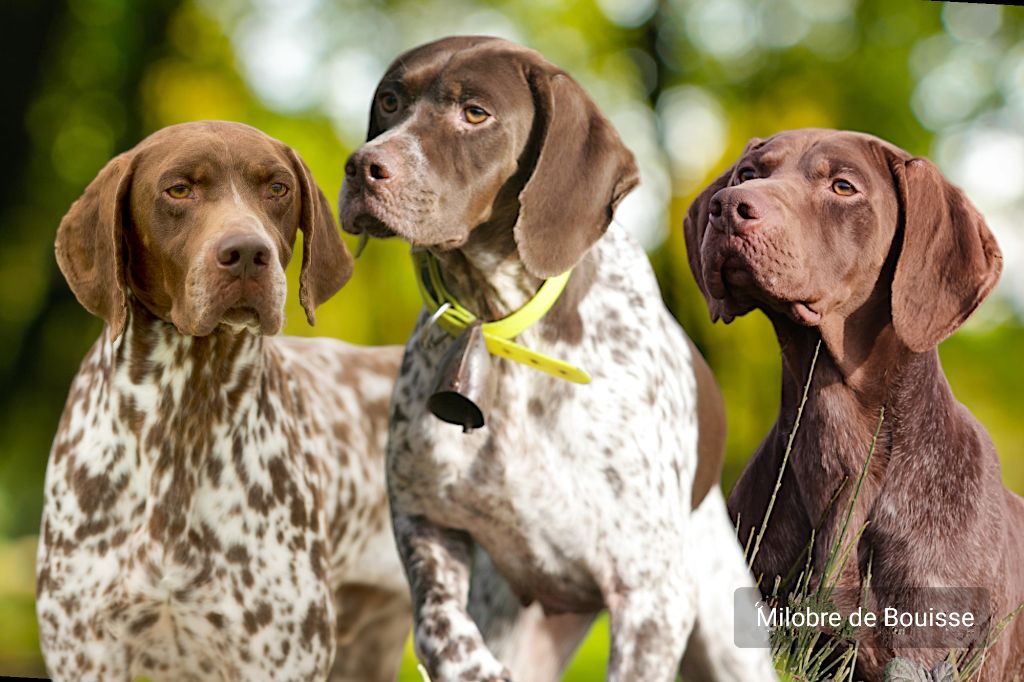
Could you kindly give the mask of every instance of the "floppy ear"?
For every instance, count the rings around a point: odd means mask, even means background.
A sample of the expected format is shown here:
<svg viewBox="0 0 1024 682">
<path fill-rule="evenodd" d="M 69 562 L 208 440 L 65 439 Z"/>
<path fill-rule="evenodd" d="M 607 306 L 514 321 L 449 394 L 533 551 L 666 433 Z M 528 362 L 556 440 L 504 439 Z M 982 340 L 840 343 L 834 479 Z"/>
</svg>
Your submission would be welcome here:
<svg viewBox="0 0 1024 682">
<path fill-rule="evenodd" d="M 315 182 L 307 166 L 294 150 L 288 147 L 287 151 L 299 180 L 301 193 L 301 203 L 300 228 L 303 233 L 303 248 L 300 278 L 299 298 L 310 325 L 315 324 L 315 309 L 340 290 L 351 276 L 353 269 L 353 258 L 341 237 L 326 197 Z"/>
<path fill-rule="evenodd" d="M 724 304 L 709 294 L 703 277 L 702 266 L 701 245 L 709 222 L 709 207 L 712 197 L 720 190 L 727 186 L 735 168 L 734 164 L 728 168 L 715 180 L 703 190 L 691 204 L 684 219 L 684 235 L 690 269 L 701 292 L 704 296 L 713 322 L 723 318 L 727 324 L 732 318 L 724 310 Z"/>
<path fill-rule="evenodd" d="M 556 276 L 575 266 L 589 249 L 606 231 L 616 207 L 625 195 L 638 184 L 639 178 L 633 155 L 623 144 L 613 127 L 579 85 L 565 74 L 537 70 L 527 74 L 534 96 L 537 158 L 532 174 L 519 196 L 520 208 L 514 234 L 520 257 L 530 274 L 543 278 Z"/>
<path fill-rule="evenodd" d="M 128 309 L 123 244 L 124 224 L 124 209 L 133 174 L 134 152 L 130 151 L 121 154 L 109 161 L 71 207 L 61 221 L 55 241 L 55 252 L 58 265 L 78 301 L 91 313 L 103 319 L 111 328 L 112 338 L 117 339 L 125 329 Z"/>
<path fill-rule="evenodd" d="M 977 210 L 960 190 L 945 179 L 934 164 L 924 158 L 914 158 L 905 162 L 893 160 L 892 165 L 903 210 L 903 239 L 893 279 L 891 295 L 892 317 L 897 336 L 913 351 L 920 352 L 931 349 L 961 326 L 993 288 L 1002 270 L 1002 255 L 994 237 Z"/>
</svg>

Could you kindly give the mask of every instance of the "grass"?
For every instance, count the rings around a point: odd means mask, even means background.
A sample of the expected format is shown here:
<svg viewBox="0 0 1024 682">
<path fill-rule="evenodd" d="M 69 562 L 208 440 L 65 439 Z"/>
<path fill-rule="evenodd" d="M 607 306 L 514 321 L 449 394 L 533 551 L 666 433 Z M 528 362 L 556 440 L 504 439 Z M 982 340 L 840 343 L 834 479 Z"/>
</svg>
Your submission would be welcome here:
<svg viewBox="0 0 1024 682">
<path fill-rule="evenodd" d="M 852 626 L 844 620 L 842 627 L 830 632 L 805 627 L 783 626 L 773 629 L 770 637 L 773 661 L 782 679 L 803 682 L 814 682 L 828 680 L 853 680 L 853 667 L 856 659 L 857 647 Z M 820 580 L 816 579 L 811 563 L 818 530 L 812 532 L 811 539 L 801 555 L 804 561 L 796 580 L 795 588 L 789 592 L 782 589 L 789 585 L 789 578 L 775 578 L 768 602 L 778 605 L 785 595 L 785 604 L 793 609 L 809 608 L 815 611 L 834 611 L 833 591 L 854 547 L 866 526 L 861 527 L 844 547 L 843 542 L 872 456 L 884 417 L 883 409 L 864 465 L 844 517 L 840 532 L 833 541 Z M 798 409 L 766 512 L 755 539 L 753 531 L 745 546 L 748 565 L 752 567 L 767 528 L 800 425 L 820 351 L 820 340 L 814 352 Z M 829 510 L 845 487 L 845 480 L 831 499 Z"/>
</svg>

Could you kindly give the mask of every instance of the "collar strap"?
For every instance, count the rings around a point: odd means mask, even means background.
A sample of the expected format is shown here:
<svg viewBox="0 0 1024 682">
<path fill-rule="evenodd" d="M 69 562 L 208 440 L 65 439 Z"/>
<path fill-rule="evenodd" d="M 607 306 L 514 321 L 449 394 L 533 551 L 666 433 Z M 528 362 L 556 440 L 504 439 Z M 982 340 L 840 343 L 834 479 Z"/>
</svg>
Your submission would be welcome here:
<svg viewBox="0 0 1024 682">
<path fill-rule="evenodd" d="M 554 377 L 581 384 L 590 384 L 591 378 L 587 372 L 566 362 L 529 349 L 511 340 L 543 318 L 557 301 L 564 290 L 571 274 L 571 270 L 555 277 L 545 280 L 535 295 L 524 306 L 502 319 L 482 323 L 482 329 L 489 354 L 508 359 L 544 372 Z M 436 323 L 452 336 L 456 336 L 479 318 L 459 303 L 453 294 L 445 287 L 437 259 L 427 251 L 414 251 L 412 255 L 416 269 L 418 286 L 424 302 L 431 314 L 436 316 Z"/>
</svg>

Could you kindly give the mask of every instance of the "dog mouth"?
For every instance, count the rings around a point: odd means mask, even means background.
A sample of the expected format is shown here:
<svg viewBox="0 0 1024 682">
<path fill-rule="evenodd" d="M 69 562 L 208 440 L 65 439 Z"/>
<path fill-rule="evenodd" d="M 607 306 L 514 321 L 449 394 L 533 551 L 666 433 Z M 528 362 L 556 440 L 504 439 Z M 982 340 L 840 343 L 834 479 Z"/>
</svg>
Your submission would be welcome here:
<svg viewBox="0 0 1024 682">
<path fill-rule="evenodd" d="M 386 239 L 392 237 L 397 236 L 397 232 L 392 229 L 382 220 L 376 216 L 368 213 L 364 213 L 356 216 L 352 222 L 355 234 L 365 234 L 371 237 L 379 239 Z"/>
<path fill-rule="evenodd" d="M 340 195 L 340 213 L 342 228 L 347 233 L 360 236 L 364 235 L 379 239 L 385 239 L 400 235 L 389 223 L 386 217 L 388 212 L 386 202 L 365 187 L 355 186 L 346 181 Z"/>
<path fill-rule="evenodd" d="M 790 303 L 788 312 L 793 319 L 798 323 L 808 327 L 817 325 L 820 322 L 822 315 L 815 309 L 810 302 L 800 301 L 795 301 Z"/>
<path fill-rule="evenodd" d="M 744 289 L 756 287 L 757 283 L 748 261 L 739 254 L 733 253 L 726 257 L 719 269 L 718 279 L 725 293 L 730 289 Z"/>
<path fill-rule="evenodd" d="M 821 300 L 813 297 L 789 296 L 780 291 L 779 275 L 763 275 L 758 273 L 756 260 L 743 251 L 742 246 L 738 248 L 726 246 L 720 254 L 717 267 L 712 267 L 705 278 L 709 294 L 722 303 L 732 316 L 739 315 L 755 307 L 770 308 L 786 315 L 797 324 L 810 327 L 821 323 Z"/>
<path fill-rule="evenodd" d="M 251 281 L 239 281 L 237 287 L 228 288 L 237 295 L 225 297 L 219 306 L 220 312 L 216 316 L 214 325 L 236 331 L 247 331 L 259 334 L 275 334 L 283 320 L 279 306 L 283 306 L 283 294 L 270 284 Z"/>
<path fill-rule="evenodd" d="M 227 308 L 221 316 L 221 324 L 237 328 L 243 327 L 253 329 L 258 329 L 260 325 L 261 316 L 257 308 L 251 305 L 238 305 Z"/>
</svg>

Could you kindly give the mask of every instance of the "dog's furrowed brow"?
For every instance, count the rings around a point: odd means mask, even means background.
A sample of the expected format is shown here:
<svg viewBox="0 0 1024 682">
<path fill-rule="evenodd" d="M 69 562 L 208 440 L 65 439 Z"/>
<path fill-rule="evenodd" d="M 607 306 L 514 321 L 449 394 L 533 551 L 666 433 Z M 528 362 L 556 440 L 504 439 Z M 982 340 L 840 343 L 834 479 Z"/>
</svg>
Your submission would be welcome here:
<svg viewBox="0 0 1024 682">
<path fill-rule="evenodd" d="M 863 181 L 867 178 L 868 174 L 866 169 L 871 167 L 870 162 L 862 158 L 858 158 L 857 150 L 845 148 L 820 148 L 809 151 L 801 160 L 800 166 L 806 177 L 815 178 L 845 176 Z"/>
<path fill-rule="evenodd" d="M 479 99 L 491 101 L 494 97 L 490 87 L 477 81 L 470 79 L 453 79 L 446 82 L 442 83 L 442 99 L 445 101 L 451 101 L 455 103 L 463 103 L 470 100 Z"/>
<path fill-rule="evenodd" d="M 160 174 L 156 182 L 159 189 L 163 189 L 172 184 L 183 181 L 194 182 L 208 176 L 211 166 L 200 164 L 178 164 Z"/>
<path fill-rule="evenodd" d="M 223 166 L 223 161 L 208 154 L 200 154 L 193 156 L 180 158 L 173 161 L 166 167 L 161 170 L 158 180 L 161 183 L 186 179 L 194 181 L 206 177 Z"/>
<path fill-rule="evenodd" d="M 270 159 L 260 161 L 248 162 L 241 166 L 240 171 L 241 176 L 248 181 L 253 182 L 263 182 L 272 178 L 286 178 L 294 180 L 294 176 L 290 169 L 279 161 Z"/>
<path fill-rule="evenodd" d="M 785 157 L 785 153 L 778 150 L 760 150 L 754 152 L 747 157 L 745 164 L 738 164 L 737 168 L 746 165 L 753 165 L 759 169 L 764 173 L 769 173 L 775 170 L 782 165 Z"/>
</svg>

